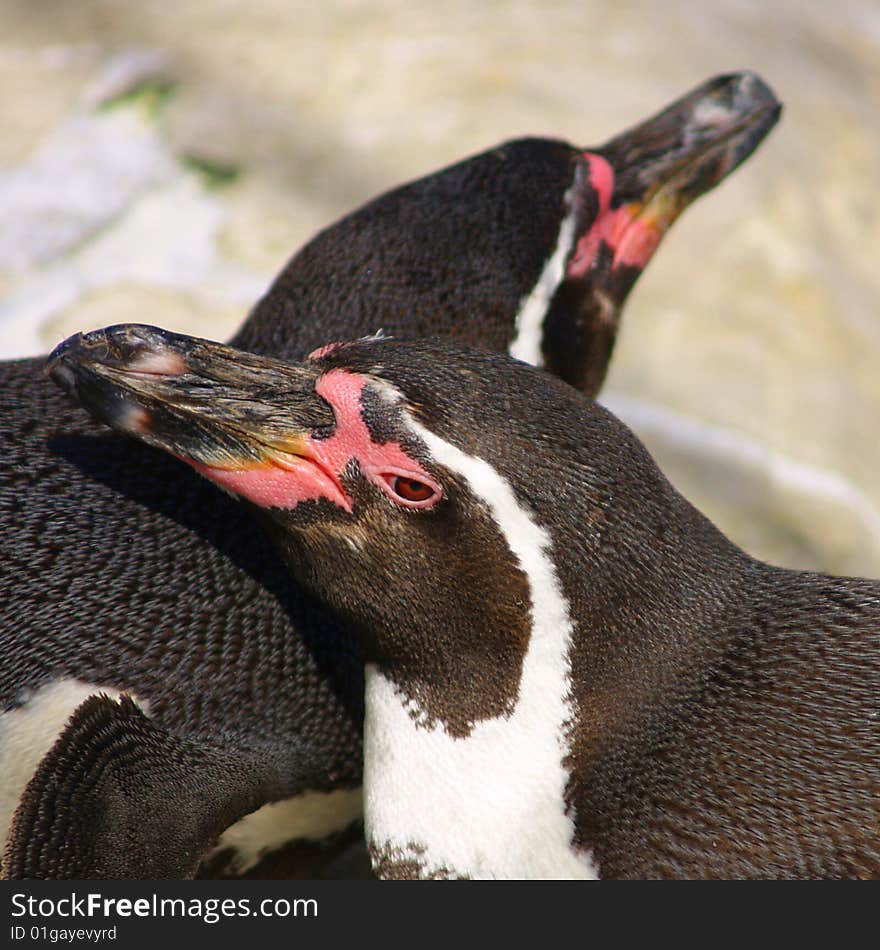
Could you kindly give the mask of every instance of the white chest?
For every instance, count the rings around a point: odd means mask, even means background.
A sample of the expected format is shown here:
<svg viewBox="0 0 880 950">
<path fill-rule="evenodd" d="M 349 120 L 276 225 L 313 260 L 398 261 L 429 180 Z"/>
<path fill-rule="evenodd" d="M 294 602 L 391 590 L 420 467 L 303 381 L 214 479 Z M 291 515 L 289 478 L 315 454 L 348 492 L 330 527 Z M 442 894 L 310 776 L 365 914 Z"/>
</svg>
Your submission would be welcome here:
<svg viewBox="0 0 880 950">
<path fill-rule="evenodd" d="M 375 668 L 367 667 L 365 733 L 365 824 L 370 848 L 418 863 L 425 875 L 523 879 L 597 878 L 597 870 L 588 853 L 579 853 L 572 847 L 574 825 L 563 800 L 568 776 L 562 765 L 566 750 L 553 721 L 519 705 L 512 716 L 478 723 L 467 738 L 451 738 L 439 725 L 431 729 L 417 726 L 411 711 L 393 685 Z"/>
</svg>

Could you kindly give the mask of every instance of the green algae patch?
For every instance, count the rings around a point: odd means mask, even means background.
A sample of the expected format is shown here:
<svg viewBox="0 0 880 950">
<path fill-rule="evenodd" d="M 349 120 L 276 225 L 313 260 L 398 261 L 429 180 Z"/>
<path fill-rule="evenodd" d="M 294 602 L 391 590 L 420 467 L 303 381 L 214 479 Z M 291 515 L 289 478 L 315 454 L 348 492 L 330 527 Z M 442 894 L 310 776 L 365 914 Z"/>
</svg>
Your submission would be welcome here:
<svg viewBox="0 0 880 950">
<path fill-rule="evenodd" d="M 190 153 L 181 156 L 182 164 L 201 178 L 206 188 L 214 190 L 229 186 L 238 181 L 242 174 L 242 167 L 236 163 L 208 158 Z"/>
<path fill-rule="evenodd" d="M 157 77 L 151 77 L 140 82 L 118 95 L 111 98 L 101 104 L 100 111 L 110 111 L 122 107 L 134 107 L 140 109 L 146 117 L 154 121 L 158 119 L 170 100 L 176 92 L 176 83 L 169 79 Z"/>
</svg>

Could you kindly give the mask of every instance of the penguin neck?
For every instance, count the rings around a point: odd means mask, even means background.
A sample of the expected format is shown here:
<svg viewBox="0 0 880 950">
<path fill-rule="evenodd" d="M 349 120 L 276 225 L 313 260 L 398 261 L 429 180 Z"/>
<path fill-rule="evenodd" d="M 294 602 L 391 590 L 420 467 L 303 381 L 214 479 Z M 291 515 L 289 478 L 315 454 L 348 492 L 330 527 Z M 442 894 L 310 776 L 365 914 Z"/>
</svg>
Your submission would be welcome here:
<svg viewBox="0 0 880 950">
<path fill-rule="evenodd" d="M 744 624 L 736 620 L 752 612 L 750 589 L 757 566 L 660 478 L 643 518 L 633 528 L 626 503 L 607 519 L 624 518 L 594 533 L 596 551 L 568 567 L 559 550 L 575 551 L 586 535 L 581 524 L 571 521 L 571 538 L 557 524 L 552 537 L 516 499 L 506 480 L 482 460 L 468 457 L 426 430 L 418 432 L 434 454 L 481 492 L 530 586 L 531 624 L 515 702 L 510 713 L 476 721 L 467 736 L 453 736 L 412 700 L 419 690 L 397 688 L 393 669 L 367 667 L 365 738 L 366 828 L 377 872 L 384 877 L 599 877 L 601 852 L 594 852 L 600 817 L 612 810 L 617 788 L 606 783 L 607 763 L 633 747 L 632 735 L 657 738 L 655 725 L 676 714 L 676 700 L 695 688 Z M 622 781 L 640 765 L 631 761 L 613 774 Z M 654 747 L 638 747 L 650 757 Z"/>
<path fill-rule="evenodd" d="M 450 734 L 440 722 L 426 720 L 424 713 L 377 665 L 367 664 L 365 735 L 365 827 L 377 872 L 382 876 L 548 878 L 570 877 L 593 878 L 598 874 L 588 852 L 573 849 L 574 821 L 566 805 L 568 730 L 573 714 L 570 698 L 570 658 L 573 621 L 552 560 L 550 535 L 517 500 L 509 483 L 485 461 L 469 456 L 415 423 L 419 435 L 446 466 L 461 475 L 484 500 L 530 586 L 531 624 L 515 703 L 509 713 L 478 720 L 466 735 Z"/>
</svg>

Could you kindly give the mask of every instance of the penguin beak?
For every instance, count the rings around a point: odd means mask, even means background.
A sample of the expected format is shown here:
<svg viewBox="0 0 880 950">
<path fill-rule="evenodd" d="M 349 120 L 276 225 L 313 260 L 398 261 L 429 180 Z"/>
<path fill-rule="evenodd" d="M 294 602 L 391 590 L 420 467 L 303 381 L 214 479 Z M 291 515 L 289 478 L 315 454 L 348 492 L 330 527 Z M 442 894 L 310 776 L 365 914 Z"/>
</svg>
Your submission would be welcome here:
<svg viewBox="0 0 880 950">
<path fill-rule="evenodd" d="M 615 223 L 618 240 L 610 235 L 615 261 L 643 267 L 658 241 L 687 206 L 723 180 L 750 156 L 777 122 L 782 108 L 771 89 L 754 73 L 745 72 L 712 78 L 653 117 L 615 138 L 596 151 L 608 161 L 615 175 L 611 207 L 618 217 Z M 629 228 L 634 235 L 628 248 L 619 231 Z"/>
<path fill-rule="evenodd" d="M 332 429 L 336 423 L 331 407 L 314 392 L 319 373 L 312 369 L 238 351 L 223 345 L 142 325 L 120 325 L 68 338 L 49 355 L 45 372 L 95 416 L 117 430 L 136 437 L 196 465 L 214 470 L 258 468 L 271 463 L 282 467 L 308 455 L 309 436 Z"/>
</svg>

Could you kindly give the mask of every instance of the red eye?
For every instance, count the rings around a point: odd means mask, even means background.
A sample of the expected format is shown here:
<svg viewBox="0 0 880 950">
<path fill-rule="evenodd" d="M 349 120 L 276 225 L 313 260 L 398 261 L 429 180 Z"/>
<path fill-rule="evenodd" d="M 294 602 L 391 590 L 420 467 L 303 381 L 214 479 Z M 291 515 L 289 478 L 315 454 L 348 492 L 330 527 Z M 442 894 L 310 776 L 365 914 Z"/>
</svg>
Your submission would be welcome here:
<svg viewBox="0 0 880 950">
<path fill-rule="evenodd" d="M 436 493 L 435 489 L 431 486 L 415 479 L 401 476 L 393 476 L 390 480 L 390 487 L 394 493 L 404 500 L 413 503 L 425 502 L 432 498 Z"/>
<path fill-rule="evenodd" d="M 387 468 L 383 470 L 374 471 L 369 477 L 397 504 L 404 507 L 419 509 L 430 509 L 442 498 L 443 490 L 431 477 L 417 477 L 422 473 L 401 469 Z"/>
</svg>

